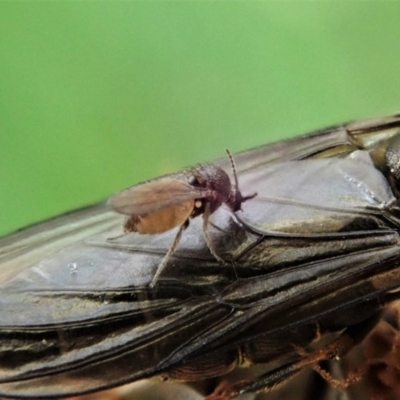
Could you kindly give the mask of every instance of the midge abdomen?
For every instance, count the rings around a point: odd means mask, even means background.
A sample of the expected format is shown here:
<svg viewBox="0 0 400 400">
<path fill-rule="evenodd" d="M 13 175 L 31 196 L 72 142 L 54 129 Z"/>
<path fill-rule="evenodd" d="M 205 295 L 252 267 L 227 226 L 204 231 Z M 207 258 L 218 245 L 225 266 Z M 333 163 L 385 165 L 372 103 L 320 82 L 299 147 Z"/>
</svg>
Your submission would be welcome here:
<svg viewBox="0 0 400 400">
<path fill-rule="evenodd" d="M 397 146 L 400 128 L 400 116 L 344 124 L 294 139 L 260 147 L 234 155 L 241 192 L 259 195 L 241 197 L 234 177 L 226 193 L 211 186 L 208 173 L 229 173 L 231 160 L 224 159 L 211 164 L 211 171 L 184 172 L 159 178 L 134 187 L 134 210 L 130 189 L 111 198 L 111 205 L 118 213 L 109 210 L 104 204 L 77 211 L 23 230 L 0 240 L 0 396 L 16 398 L 62 398 L 95 391 L 154 376 L 183 380 L 217 378 L 203 394 L 209 400 L 231 399 L 244 393 L 291 386 L 291 378 L 305 370 L 316 370 L 328 383 L 310 371 L 318 385 L 309 387 L 309 398 L 321 398 L 321 385 L 336 385 L 338 376 L 327 368 L 334 363 L 347 384 L 359 379 L 364 394 L 366 382 L 362 362 L 347 374 L 340 359 L 352 360 L 349 351 L 362 342 L 387 306 L 400 296 L 400 257 Z M 184 229 L 172 260 L 160 274 L 160 267 L 177 233 L 164 228 L 175 225 Z M 121 213 L 132 218 L 130 229 L 149 234 L 132 234 L 110 240 L 121 233 L 124 222 Z M 251 378 L 241 379 L 242 367 L 255 367 Z M 358 400 L 351 390 L 343 389 L 351 400 Z M 224 378 L 231 379 L 226 385 L 218 385 Z M 212 231 L 211 242 L 207 242 L 208 229 Z M 389 385 L 377 377 L 382 387 Z M 212 215 L 212 224 L 205 225 Z M 223 258 L 224 265 L 215 256 Z"/>
<path fill-rule="evenodd" d="M 195 207 L 195 199 L 191 199 L 169 207 L 155 211 L 149 214 L 139 215 L 131 215 L 126 221 L 124 225 L 124 232 L 137 232 L 143 234 L 153 234 L 162 233 L 168 230 L 172 229 L 185 223 L 191 215 Z"/>
</svg>

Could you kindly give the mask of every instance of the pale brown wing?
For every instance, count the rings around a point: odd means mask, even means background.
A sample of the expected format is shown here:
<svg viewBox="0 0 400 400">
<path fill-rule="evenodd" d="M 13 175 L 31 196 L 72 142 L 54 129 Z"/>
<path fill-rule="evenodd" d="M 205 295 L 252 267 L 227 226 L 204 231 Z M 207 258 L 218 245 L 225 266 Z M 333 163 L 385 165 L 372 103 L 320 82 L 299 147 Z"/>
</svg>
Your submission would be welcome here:
<svg viewBox="0 0 400 400">
<path fill-rule="evenodd" d="M 176 175 L 168 175 L 135 185 L 115 194 L 109 199 L 108 204 L 112 209 L 120 213 L 130 215 L 142 215 L 151 213 L 186 201 L 192 199 L 204 198 L 211 194 L 209 190 L 194 187 L 185 181 L 182 174 Z M 177 179 L 177 177 L 182 176 L 182 179 Z"/>
</svg>

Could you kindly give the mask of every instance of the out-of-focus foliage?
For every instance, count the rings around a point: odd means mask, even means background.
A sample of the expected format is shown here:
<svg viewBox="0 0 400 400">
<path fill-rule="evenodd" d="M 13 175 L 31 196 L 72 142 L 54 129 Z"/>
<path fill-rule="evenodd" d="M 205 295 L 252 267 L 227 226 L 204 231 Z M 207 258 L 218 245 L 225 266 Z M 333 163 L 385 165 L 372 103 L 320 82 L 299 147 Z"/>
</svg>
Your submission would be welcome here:
<svg viewBox="0 0 400 400">
<path fill-rule="evenodd" d="M 128 185 L 183 166 L 222 156 L 226 147 L 235 151 L 345 120 L 387 114 L 400 109 L 400 26 L 398 19 L 400 4 L 396 2 L 273 2 L 153 2 L 1 2 L 0 11 L 0 234 L 66 210 L 97 201 Z"/>
</svg>

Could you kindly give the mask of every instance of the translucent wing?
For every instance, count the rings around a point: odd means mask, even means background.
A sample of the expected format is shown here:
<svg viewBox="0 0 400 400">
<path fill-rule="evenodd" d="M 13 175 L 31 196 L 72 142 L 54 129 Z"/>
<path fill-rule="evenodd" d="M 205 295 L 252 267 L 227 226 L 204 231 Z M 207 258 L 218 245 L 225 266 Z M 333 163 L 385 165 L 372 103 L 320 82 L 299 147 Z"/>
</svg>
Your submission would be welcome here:
<svg viewBox="0 0 400 400">
<path fill-rule="evenodd" d="M 128 188 L 112 196 L 107 204 L 117 212 L 129 215 L 141 215 L 149 213 L 178 204 L 191 199 L 197 199 L 206 197 L 210 191 L 195 187 L 187 183 L 188 176 L 184 176 L 180 174 L 168 175 L 138 184 Z"/>
</svg>

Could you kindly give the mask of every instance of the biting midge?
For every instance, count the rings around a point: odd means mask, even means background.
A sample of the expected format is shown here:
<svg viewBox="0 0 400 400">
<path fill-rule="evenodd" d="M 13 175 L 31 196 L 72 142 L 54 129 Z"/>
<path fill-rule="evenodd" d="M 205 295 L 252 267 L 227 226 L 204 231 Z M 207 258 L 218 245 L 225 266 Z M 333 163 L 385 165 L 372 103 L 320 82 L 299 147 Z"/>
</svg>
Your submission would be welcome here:
<svg viewBox="0 0 400 400">
<path fill-rule="evenodd" d="M 212 254 L 220 263 L 225 262 L 216 252 L 207 229 L 210 215 L 216 211 L 224 203 L 233 213 L 240 210 L 242 202 L 255 197 L 256 193 L 243 197 L 238 187 L 238 180 L 234 161 L 231 153 L 227 150 L 231 163 L 234 180 L 233 185 L 227 173 L 219 166 L 212 164 L 201 164 L 190 169 L 173 174 L 165 175 L 130 187 L 112 196 L 108 203 L 113 210 L 129 216 L 124 225 L 124 233 L 137 232 L 143 234 L 156 234 L 165 232 L 179 226 L 179 229 L 172 244 L 160 264 L 151 282 L 151 286 L 154 286 L 167 263 L 177 246 L 184 230 L 188 227 L 190 219 L 203 214 L 203 233 L 209 249 Z"/>
</svg>

